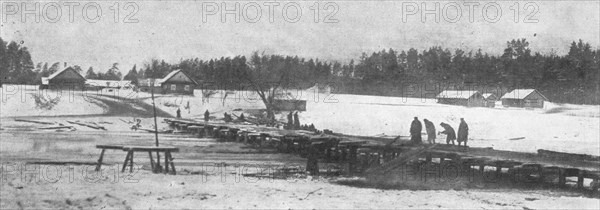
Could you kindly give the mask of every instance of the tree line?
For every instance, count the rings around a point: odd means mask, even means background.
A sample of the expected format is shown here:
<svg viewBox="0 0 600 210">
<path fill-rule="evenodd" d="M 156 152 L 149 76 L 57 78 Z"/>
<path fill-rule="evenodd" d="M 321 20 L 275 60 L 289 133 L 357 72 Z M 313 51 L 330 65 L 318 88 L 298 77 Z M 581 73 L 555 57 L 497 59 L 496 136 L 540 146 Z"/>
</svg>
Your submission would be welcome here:
<svg viewBox="0 0 600 210">
<path fill-rule="evenodd" d="M 526 39 L 515 39 L 507 42 L 504 51 L 498 55 L 491 55 L 479 49 L 475 51 L 453 50 L 436 46 L 422 51 L 412 48 L 405 50 L 388 49 L 370 53 L 363 53 L 358 60 L 352 60 L 346 63 L 322 61 L 318 59 L 308 59 L 295 56 L 252 54 L 254 61 L 248 61 L 245 56 L 223 57 L 218 59 L 202 60 L 198 58 L 184 59 L 174 63 L 168 63 L 163 60 L 152 59 L 144 64 L 143 68 L 133 73 L 140 78 L 161 78 L 174 69 L 181 69 L 204 84 L 220 84 L 219 88 L 226 89 L 247 88 L 251 86 L 245 79 L 249 75 L 242 72 L 250 70 L 270 72 L 271 75 L 287 75 L 286 78 L 268 79 L 262 82 L 273 83 L 283 82 L 283 86 L 291 88 L 304 88 L 316 84 L 330 84 L 336 93 L 417 97 L 431 97 L 445 89 L 465 90 L 464 89 L 495 93 L 498 97 L 507 92 L 517 88 L 535 88 L 555 102 L 593 104 L 600 104 L 599 69 L 600 65 L 600 49 L 593 49 L 589 44 L 580 40 L 571 42 L 568 54 L 560 56 L 553 52 L 546 53 L 532 52 Z M 252 68 L 258 58 L 264 66 Z"/>
<path fill-rule="evenodd" d="M 530 51 L 528 40 L 523 39 L 507 41 L 503 52 L 493 55 L 481 50 L 467 51 L 460 49 L 453 50 L 436 46 L 420 51 L 413 48 L 406 50 L 388 49 L 370 53 L 364 53 L 358 58 L 345 63 L 284 55 L 266 55 L 255 51 L 249 59 L 245 56 L 224 57 L 206 60 L 195 58 L 189 58 L 170 63 L 159 59 L 149 59 L 139 69 L 135 65 L 123 78 L 116 62 L 104 73 L 96 73 L 91 66 L 84 75 L 87 79 L 132 80 L 135 84 L 139 79 L 152 78 L 162 78 L 174 69 L 181 69 L 205 86 L 223 89 L 253 88 L 253 83 L 247 79 L 253 77 L 262 83 L 260 88 L 267 90 L 275 86 L 283 88 L 305 88 L 316 84 L 330 84 L 336 93 L 418 97 L 429 91 L 428 98 L 433 96 L 429 93 L 449 89 L 475 89 L 485 92 L 500 89 L 500 94 L 516 88 L 534 88 L 539 90 L 553 102 L 600 104 L 599 69 L 600 65 L 600 49 L 595 49 L 581 40 L 571 42 L 567 55 L 558 55 L 554 52 L 544 53 Z M 41 77 L 50 75 L 63 67 L 58 62 L 51 65 L 39 63 L 34 66 L 27 48 L 14 42 L 6 43 L 0 39 L 0 70 L 2 83 L 38 84 Z M 81 72 L 80 66 L 73 66 L 77 70 Z"/>
<path fill-rule="evenodd" d="M 40 85 L 42 77 L 47 77 L 58 71 L 64 69 L 68 64 L 64 62 L 44 63 L 40 62 L 34 65 L 29 49 L 14 41 L 8 43 L 0 37 L 0 84 L 17 84 Z M 85 77 L 88 79 L 121 80 L 122 76 L 118 68 L 118 63 L 114 63 L 105 73 L 100 72 L 94 73 L 94 68 L 90 66 Z M 72 65 L 71 67 L 78 72 L 83 75 L 83 70 L 81 66 L 77 65 Z"/>
</svg>

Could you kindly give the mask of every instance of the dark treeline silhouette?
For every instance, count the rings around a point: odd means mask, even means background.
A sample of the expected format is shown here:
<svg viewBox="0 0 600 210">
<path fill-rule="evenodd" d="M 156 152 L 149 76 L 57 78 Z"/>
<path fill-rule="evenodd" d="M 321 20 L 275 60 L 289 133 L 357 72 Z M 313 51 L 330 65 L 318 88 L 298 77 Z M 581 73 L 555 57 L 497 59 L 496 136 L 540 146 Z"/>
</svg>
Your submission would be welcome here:
<svg viewBox="0 0 600 210">
<path fill-rule="evenodd" d="M 0 84 L 8 83 L 27 84 L 33 84 L 32 78 L 36 78 L 36 72 L 32 69 L 34 69 L 34 65 L 30 54 L 27 48 L 23 47 L 19 44 L 13 41 L 9 43 L 6 42 L 0 38 Z"/>
<path fill-rule="evenodd" d="M 270 71 L 274 73 L 285 71 L 294 77 L 285 81 L 273 80 L 264 81 L 272 83 L 283 82 L 282 86 L 289 87 L 306 87 L 314 85 L 315 82 L 326 82 L 331 80 L 331 75 L 332 63 L 317 60 L 300 58 L 296 56 L 266 55 L 254 53 L 257 57 L 253 60 L 247 60 L 246 56 L 226 57 L 222 57 L 218 59 L 202 60 L 198 58 L 187 59 L 183 59 L 178 62 L 173 64 L 167 63 L 163 60 L 153 59 L 143 65 L 144 67 L 135 73 L 141 78 L 161 78 L 165 76 L 174 69 L 181 69 L 202 83 L 207 87 L 213 86 L 216 88 L 237 89 L 251 86 L 247 80 L 247 75 L 242 74 L 251 68 L 252 63 L 265 67 L 264 71 Z M 132 73 L 133 69 L 128 74 Z"/>
<path fill-rule="evenodd" d="M 490 55 L 479 50 L 467 52 L 461 49 L 451 50 L 436 46 L 420 52 L 412 48 L 406 51 L 386 50 L 369 54 L 363 53 L 357 62 L 353 60 L 345 64 L 282 55 L 261 56 L 265 63 L 269 63 L 270 68 L 281 68 L 295 76 L 282 86 L 293 88 L 311 86 L 317 83 L 330 83 L 336 93 L 417 97 L 433 97 L 442 90 L 451 89 L 467 89 L 494 93 L 499 96 L 513 89 L 520 88 L 535 88 L 555 102 L 594 104 L 599 104 L 599 77 L 600 49 L 592 49 L 590 45 L 580 40 L 571 44 L 567 55 L 559 56 L 552 52 L 545 54 L 531 52 L 526 39 L 508 41 L 502 55 Z M 173 64 L 154 59 L 145 64 L 145 69 L 137 73 L 143 77 L 153 77 L 158 78 L 164 76 L 174 69 L 182 69 L 204 84 L 219 84 L 218 88 L 233 89 L 241 87 L 248 88 L 242 76 L 235 73 L 250 67 L 244 55 L 210 60 L 185 59 Z"/>
<path fill-rule="evenodd" d="M 61 62 L 56 62 L 51 64 L 47 63 L 38 63 L 34 65 L 32 58 L 28 49 L 20 44 L 13 41 L 6 43 L 0 36 L 0 84 L 22 84 L 37 85 L 41 84 L 41 77 L 47 77 L 56 72 L 64 69 L 67 63 Z M 110 67 L 106 73 L 95 73 L 91 66 L 84 75 L 81 66 L 75 65 L 70 66 L 83 75 L 88 79 L 121 80 L 122 76 L 118 68 L 118 63 L 114 63 L 111 68 Z"/>
<path fill-rule="evenodd" d="M 102 73 L 102 72 L 95 73 L 92 67 L 89 68 L 86 73 L 85 76 L 86 79 L 110 80 L 120 80 L 122 79 L 122 75 L 118 67 L 119 63 L 113 63 L 112 67 L 108 69 L 106 73 Z M 135 66 L 134 65 L 134 69 L 131 70 L 135 70 Z"/>
<path fill-rule="evenodd" d="M 516 88 L 534 88 L 539 90 L 552 101 L 559 102 L 594 104 L 599 104 L 599 77 L 600 49 L 593 50 L 590 45 L 580 40 L 571 44 L 567 55 L 559 56 L 554 53 L 544 54 L 531 52 L 528 42 L 524 39 L 508 41 L 504 52 L 498 56 L 490 55 L 479 50 L 470 53 L 459 49 L 452 51 L 438 47 L 433 47 L 420 52 L 414 49 L 399 52 L 392 49 L 362 55 L 356 66 L 349 64 L 341 67 L 342 78 L 335 83 L 343 91 L 349 93 L 420 97 L 424 96 L 431 97 L 443 90 L 450 89 L 461 89 L 478 90 L 484 92 L 493 92 L 500 96 L 504 93 Z M 353 75 L 352 79 L 346 79 L 348 74 Z"/>
<path fill-rule="evenodd" d="M 255 58 L 248 60 L 245 56 L 223 57 L 217 59 L 203 60 L 196 58 L 183 59 L 177 62 L 169 63 L 159 59 L 150 59 L 140 68 L 134 67 L 126 74 L 124 79 L 135 81 L 142 78 L 162 78 L 175 69 L 181 69 L 192 76 L 206 88 L 237 89 L 252 89 L 252 81 L 247 80 L 248 72 L 254 73 L 258 79 L 261 72 L 276 72 L 283 78 L 268 78 L 257 82 L 284 83 L 277 86 L 284 88 L 305 88 L 316 84 L 330 84 L 336 93 L 418 97 L 433 97 L 442 90 L 451 89 L 474 89 L 484 92 L 492 92 L 499 95 L 516 88 L 536 88 L 552 101 L 570 103 L 600 104 L 599 70 L 600 58 L 600 49 L 594 49 L 587 43 L 580 40 L 572 42 L 567 55 L 558 55 L 553 52 L 543 54 L 531 51 L 526 39 L 507 41 L 504 51 L 497 55 L 488 54 L 480 49 L 475 51 L 451 50 L 437 46 L 421 51 L 415 49 L 401 50 L 388 49 L 368 54 L 364 53 L 356 60 L 344 63 L 302 58 L 293 56 L 254 54 Z M 14 42 L 6 43 L 0 39 L 0 63 L 1 83 L 38 84 L 41 77 L 50 75 L 63 67 L 60 62 L 51 65 L 39 63 L 35 66 L 27 49 Z M 105 74 L 95 73 L 91 66 L 85 74 L 86 78 L 103 79 L 121 79 L 117 62 Z M 273 88 L 272 83 L 262 88 Z"/>
</svg>

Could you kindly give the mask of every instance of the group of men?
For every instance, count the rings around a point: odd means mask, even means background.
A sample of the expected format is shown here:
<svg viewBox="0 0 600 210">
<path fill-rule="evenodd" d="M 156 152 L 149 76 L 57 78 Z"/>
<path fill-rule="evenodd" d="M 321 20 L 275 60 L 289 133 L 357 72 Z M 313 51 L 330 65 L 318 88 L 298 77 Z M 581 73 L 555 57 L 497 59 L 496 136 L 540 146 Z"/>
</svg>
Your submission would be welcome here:
<svg viewBox="0 0 600 210">
<path fill-rule="evenodd" d="M 449 124 L 441 122 L 440 125 L 445 130 L 437 134 L 446 134 L 446 143 L 448 144 L 452 143 L 453 145 L 455 144 L 454 140 L 457 140 L 459 147 L 464 141 L 464 146 L 467 147 L 468 133 L 469 128 L 467 124 L 463 118 L 460 118 L 461 122 L 460 122 L 458 131 L 458 135 L 456 135 L 455 131 Z M 422 125 L 418 118 L 414 116 L 414 119 L 411 124 L 410 131 L 411 137 L 411 141 L 416 144 L 422 143 L 421 133 L 422 129 Z M 428 144 L 435 144 L 436 134 L 435 126 L 430 120 L 424 119 L 425 128 L 427 133 L 428 139 Z"/>
<path fill-rule="evenodd" d="M 288 115 L 287 116 L 287 123 L 285 127 L 286 129 L 291 130 L 297 130 L 301 128 L 301 127 L 298 115 L 298 111 L 294 112 L 290 111 Z"/>
</svg>

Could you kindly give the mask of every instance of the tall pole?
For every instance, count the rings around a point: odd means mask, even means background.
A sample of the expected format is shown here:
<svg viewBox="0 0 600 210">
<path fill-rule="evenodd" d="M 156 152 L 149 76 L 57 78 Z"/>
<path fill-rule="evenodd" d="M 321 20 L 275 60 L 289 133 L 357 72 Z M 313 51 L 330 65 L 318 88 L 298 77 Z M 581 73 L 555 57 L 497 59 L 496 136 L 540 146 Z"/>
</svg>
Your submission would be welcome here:
<svg viewBox="0 0 600 210">
<path fill-rule="evenodd" d="M 154 96 L 154 87 L 155 79 L 151 79 L 150 90 L 151 88 L 151 96 L 153 108 L 154 122 L 155 127 L 154 131 L 155 135 L 155 146 L 158 147 L 159 145 L 158 135 L 157 126 L 156 110 Z M 157 150 L 157 158 L 156 165 L 155 169 L 158 171 L 161 171 L 160 162 L 160 154 Z"/>
</svg>

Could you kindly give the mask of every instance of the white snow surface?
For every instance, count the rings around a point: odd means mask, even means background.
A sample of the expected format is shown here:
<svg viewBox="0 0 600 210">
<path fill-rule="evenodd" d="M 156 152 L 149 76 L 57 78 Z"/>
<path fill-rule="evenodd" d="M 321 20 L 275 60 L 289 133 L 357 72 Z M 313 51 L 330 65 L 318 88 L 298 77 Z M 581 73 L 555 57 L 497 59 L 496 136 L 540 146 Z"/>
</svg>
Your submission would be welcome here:
<svg viewBox="0 0 600 210">
<path fill-rule="evenodd" d="M 535 152 L 539 149 L 547 149 L 556 151 L 600 155 L 600 106 L 595 105 L 556 104 L 547 102 L 543 109 L 505 108 L 500 106 L 496 108 L 468 107 L 438 104 L 434 99 L 333 94 L 316 94 L 312 92 L 296 92 L 294 95 L 298 98 L 307 100 L 307 110 L 299 114 L 301 124 L 314 124 L 319 130 L 328 129 L 338 133 L 369 136 L 382 135 L 395 136 L 399 135 L 408 136 L 410 123 L 415 116 L 421 120 L 428 119 L 436 125 L 436 131 L 441 131 L 440 122 L 448 123 L 457 130 L 461 117 L 469 124 L 469 145 L 474 146 L 517 151 Z M 252 91 L 233 91 L 223 100 L 225 90 L 211 96 L 210 100 L 203 100 L 201 90 L 196 90 L 194 96 L 156 94 L 156 107 L 175 115 L 175 110 L 179 107 L 184 118 L 202 118 L 204 111 L 209 110 L 212 116 L 221 118 L 224 112 L 230 112 L 234 109 L 262 109 L 264 105 Z M 84 97 L 76 95 L 72 98 L 63 95 L 59 103 L 50 110 L 41 110 L 37 108 L 31 95 L 37 92 L 31 90 L 12 94 L 10 89 L 6 94 L 3 90 L 0 117 L 37 116 L 103 114 L 106 108 Z M 150 93 L 135 93 L 129 90 L 116 90 L 109 93 L 103 92 L 99 93 L 131 98 L 137 98 L 151 104 Z M 437 135 L 437 143 L 445 142 L 445 135 Z M 285 122 L 287 113 L 280 113 L 278 119 Z M 189 102 L 190 109 L 185 108 Z M 87 94 L 100 94 L 97 92 Z"/>
</svg>

